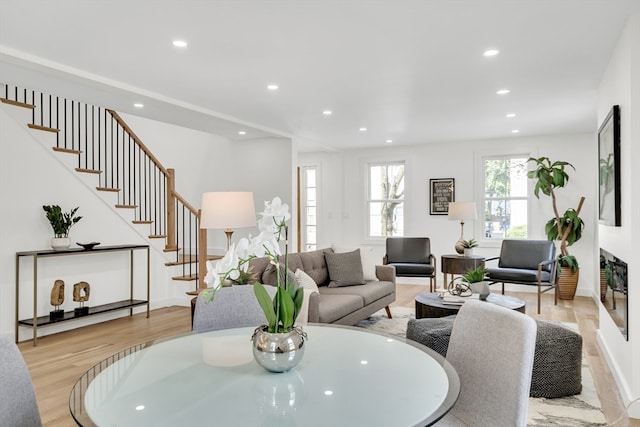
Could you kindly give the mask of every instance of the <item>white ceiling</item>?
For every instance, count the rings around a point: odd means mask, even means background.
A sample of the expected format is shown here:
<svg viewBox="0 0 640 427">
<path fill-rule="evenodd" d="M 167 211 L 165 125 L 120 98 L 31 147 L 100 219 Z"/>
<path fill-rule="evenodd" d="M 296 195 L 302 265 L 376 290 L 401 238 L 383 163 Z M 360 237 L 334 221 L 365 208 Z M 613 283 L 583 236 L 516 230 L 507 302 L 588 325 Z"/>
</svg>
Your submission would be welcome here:
<svg viewBox="0 0 640 427">
<path fill-rule="evenodd" d="M 0 0 L 0 82 L 20 85 L 235 138 L 253 138 L 268 135 L 293 137 L 307 150 L 385 146 L 387 138 L 397 145 L 512 137 L 512 129 L 520 129 L 519 136 L 591 132 L 597 128 L 596 107 L 597 86 L 628 17 L 640 11 L 639 0 L 197 0 Z M 500 55 L 486 59 L 481 53 L 488 48 L 500 49 Z M 182 39 L 190 43 L 185 50 L 172 47 L 173 39 Z M 281 89 L 273 93 L 265 89 L 268 83 L 277 83 Z M 510 88 L 511 94 L 498 97 L 496 90 Z M 144 110 L 133 109 L 133 102 L 145 103 Z M 326 108 L 334 111 L 330 117 L 321 114 Z M 509 111 L 518 114 L 514 119 L 504 117 Z M 247 136 L 239 137 L 237 131 L 247 129 Z"/>
</svg>

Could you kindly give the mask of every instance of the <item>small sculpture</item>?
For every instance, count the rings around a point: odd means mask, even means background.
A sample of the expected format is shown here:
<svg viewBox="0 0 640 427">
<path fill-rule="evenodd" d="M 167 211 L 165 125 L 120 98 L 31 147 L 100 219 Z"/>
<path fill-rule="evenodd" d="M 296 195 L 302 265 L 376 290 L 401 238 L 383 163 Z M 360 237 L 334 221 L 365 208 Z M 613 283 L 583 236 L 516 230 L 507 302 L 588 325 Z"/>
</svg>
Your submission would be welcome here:
<svg viewBox="0 0 640 427">
<path fill-rule="evenodd" d="M 84 305 L 84 301 L 85 302 L 89 300 L 90 292 L 90 284 L 84 281 L 74 284 L 73 295 L 73 301 L 81 303 L 80 306 L 74 309 L 74 316 L 82 316 L 87 315 L 89 311 L 89 307 Z"/>
<path fill-rule="evenodd" d="M 55 307 L 53 311 L 50 311 L 50 320 L 54 321 L 55 320 L 62 319 L 64 316 L 64 311 L 59 308 L 64 301 L 64 281 L 59 279 L 55 281 L 51 291 L 50 304 Z"/>
</svg>

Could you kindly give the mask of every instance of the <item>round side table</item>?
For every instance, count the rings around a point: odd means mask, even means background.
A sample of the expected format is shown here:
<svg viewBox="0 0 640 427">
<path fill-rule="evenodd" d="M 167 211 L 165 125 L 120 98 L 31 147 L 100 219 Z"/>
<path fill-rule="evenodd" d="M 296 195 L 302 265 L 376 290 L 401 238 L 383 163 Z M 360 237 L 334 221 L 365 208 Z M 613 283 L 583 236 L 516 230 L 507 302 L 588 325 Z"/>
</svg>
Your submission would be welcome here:
<svg viewBox="0 0 640 427">
<path fill-rule="evenodd" d="M 439 297 L 437 292 L 419 294 L 415 299 L 415 303 L 416 319 L 425 318 L 435 318 L 448 316 L 457 314 L 461 305 L 449 304 L 444 304 L 443 299 Z M 492 293 L 487 297 L 486 302 L 524 313 L 526 302 L 517 298 L 505 295 Z"/>
</svg>

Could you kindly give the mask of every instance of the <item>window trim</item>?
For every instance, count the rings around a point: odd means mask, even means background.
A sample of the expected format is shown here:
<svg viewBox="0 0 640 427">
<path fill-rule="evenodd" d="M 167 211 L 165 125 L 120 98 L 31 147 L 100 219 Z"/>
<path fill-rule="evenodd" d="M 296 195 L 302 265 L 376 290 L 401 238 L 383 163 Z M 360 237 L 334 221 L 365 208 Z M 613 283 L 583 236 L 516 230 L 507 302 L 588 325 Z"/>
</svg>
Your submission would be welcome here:
<svg viewBox="0 0 640 427">
<path fill-rule="evenodd" d="M 364 211 L 366 219 L 364 226 L 364 241 L 379 242 L 386 240 L 387 236 L 374 236 L 370 235 L 371 226 L 370 207 L 370 203 L 375 202 L 381 202 L 395 200 L 402 200 L 403 208 L 403 235 L 406 235 L 407 215 L 407 166 L 408 162 L 405 160 L 374 160 L 372 159 L 364 161 L 364 167 L 365 183 L 364 188 L 365 192 L 364 203 Z M 370 198 L 371 193 L 370 170 L 372 166 L 389 166 L 392 165 L 402 165 L 404 168 L 404 194 L 402 199 L 374 199 Z"/>
</svg>

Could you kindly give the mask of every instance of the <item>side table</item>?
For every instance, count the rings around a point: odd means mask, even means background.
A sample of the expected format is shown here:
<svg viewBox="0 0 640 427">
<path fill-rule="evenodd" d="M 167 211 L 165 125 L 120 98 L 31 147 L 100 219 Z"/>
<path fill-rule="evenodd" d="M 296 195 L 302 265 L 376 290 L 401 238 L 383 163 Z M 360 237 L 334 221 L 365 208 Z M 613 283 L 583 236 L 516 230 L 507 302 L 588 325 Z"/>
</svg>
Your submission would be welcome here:
<svg viewBox="0 0 640 427">
<path fill-rule="evenodd" d="M 448 274 L 452 275 L 451 281 L 453 280 L 455 273 L 461 275 L 470 270 L 480 267 L 484 268 L 485 262 L 485 258 L 482 256 L 473 256 L 467 257 L 453 254 L 455 255 L 441 255 L 441 268 L 444 280 L 444 287 L 446 288 L 449 283 L 448 278 Z"/>
<path fill-rule="evenodd" d="M 415 315 L 416 319 L 427 318 L 438 318 L 457 314 L 461 305 L 448 304 L 444 304 L 442 298 L 439 297 L 437 292 L 419 294 L 415 298 Z M 509 309 L 525 313 L 525 301 L 521 300 L 517 298 L 501 294 L 491 293 L 487 298 L 487 302 Z"/>
</svg>

